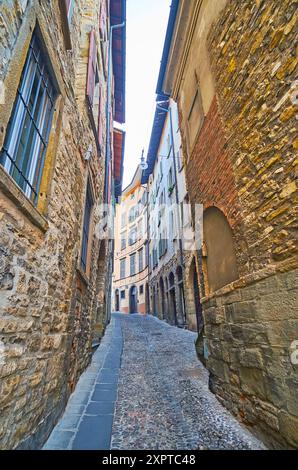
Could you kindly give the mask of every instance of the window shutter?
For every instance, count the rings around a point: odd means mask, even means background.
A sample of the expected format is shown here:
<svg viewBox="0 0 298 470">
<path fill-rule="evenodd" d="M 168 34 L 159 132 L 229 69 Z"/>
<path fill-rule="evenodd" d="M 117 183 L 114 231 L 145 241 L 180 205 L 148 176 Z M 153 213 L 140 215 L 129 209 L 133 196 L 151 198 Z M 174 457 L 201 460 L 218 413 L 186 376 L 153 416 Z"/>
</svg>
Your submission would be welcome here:
<svg viewBox="0 0 298 470">
<path fill-rule="evenodd" d="M 106 1 L 104 0 L 102 3 L 101 8 L 100 19 L 100 23 L 99 27 L 101 36 L 104 40 L 106 36 L 106 26 L 107 20 L 106 5 Z"/>
<path fill-rule="evenodd" d="M 97 59 L 97 51 L 95 37 L 95 31 L 93 28 L 90 33 L 89 56 L 88 66 L 87 83 L 87 90 L 86 92 L 89 103 L 92 108 L 93 105 L 94 92 L 95 84 L 96 65 Z"/>
</svg>

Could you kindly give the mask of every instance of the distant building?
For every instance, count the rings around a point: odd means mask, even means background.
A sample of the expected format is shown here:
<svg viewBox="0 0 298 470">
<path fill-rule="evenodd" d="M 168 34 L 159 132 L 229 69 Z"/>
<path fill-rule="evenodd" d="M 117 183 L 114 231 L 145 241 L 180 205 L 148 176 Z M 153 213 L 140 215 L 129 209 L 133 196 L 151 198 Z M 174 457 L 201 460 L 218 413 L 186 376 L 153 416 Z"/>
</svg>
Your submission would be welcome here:
<svg viewBox="0 0 298 470">
<path fill-rule="evenodd" d="M 190 328 L 196 330 L 198 326 L 195 311 L 194 301 L 189 292 L 188 281 L 185 276 L 189 269 L 193 255 L 193 242 L 194 236 L 191 221 L 184 171 L 184 159 L 182 150 L 178 111 L 176 103 L 172 100 L 165 100 L 157 104 L 147 158 L 148 169 L 144 171 L 142 182 L 148 182 L 149 237 L 149 275 L 150 297 L 150 312 L 165 320 L 171 324 Z"/>
<path fill-rule="evenodd" d="M 120 311 L 126 313 L 144 313 L 148 312 L 149 293 L 148 284 L 148 256 L 147 233 L 147 220 L 148 216 L 147 205 L 147 187 L 141 184 L 142 171 L 139 165 L 131 182 L 123 191 L 119 203 L 116 207 L 115 228 L 115 241 L 114 262 L 113 285 L 113 307 L 115 311 Z"/>
<path fill-rule="evenodd" d="M 111 26 L 125 20 L 125 0 L 76 0 L 54 1 L 23 0 L 15 2 L 0 2 L 1 31 L 0 68 L 0 267 L 0 343 L 2 350 L 0 361 L 0 449 L 39 449 L 62 413 L 68 398 L 91 358 L 93 342 L 99 340 L 110 317 L 110 304 L 113 245 L 106 236 L 107 226 L 100 225 L 102 202 L 113 202 L 121 192 L 123 149 L 124 134 L 113 130 L 113 121 L 125 122 L 125 27 L 115 30 L 110 61 L 108 56 Z M 112 222 L 113 208 L 109 214 Z"/>
</svg>

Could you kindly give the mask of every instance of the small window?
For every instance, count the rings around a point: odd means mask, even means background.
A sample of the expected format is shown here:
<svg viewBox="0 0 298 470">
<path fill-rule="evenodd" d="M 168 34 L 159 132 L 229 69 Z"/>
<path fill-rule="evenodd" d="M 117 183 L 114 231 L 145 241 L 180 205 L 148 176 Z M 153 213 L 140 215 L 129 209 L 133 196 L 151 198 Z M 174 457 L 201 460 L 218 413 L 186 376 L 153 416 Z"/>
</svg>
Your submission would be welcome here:
<svg viewBox="0 0 298 470">
<path fill-rule="evenodd" d="M 130 276 L 135 275 L 136 271 L 136 255 L 135 253 L 131 255 L 130 256 Z"/>
<path fill-rule="evenodd" d="M 124 258 L 120 260 L 120 277 L 121 279 L 125 278 L 126 272 L 125 274 L 126 268 L 126 259 Z"/>
<path fill-rule="evenodd" d="M 172 190 L 174 184 L 173 173 L 172 166 L 169 170 L 168 177 L 168 189 L 171 194 Z"/>
<path fill-rule="evenodd" d="M 93 201 L 90 183 L 88 180 L 87 186 L 84 215 L 83 230 L 82 240 L 81 259 L 81 265 L 84 271 L 86 272 L 87 262 L 88 246 L 90 233 L 90 225 L 92 209 L 93 205 Z"/>
<path fill-rule="evenodd" d="M 130 208 L 129 213 L 129 223 L 132 223 L 135 219 L 135 215 L 136 211 L 135 206 L 134 206 Z"/>
<path fill-rule="evenodd" d="M 121 290 L 121 295 L 120 293 L 121 299 L 125 299 L 125 290 Z"/>
<path fill-rule="evenodd" d="M 146 242 L 144 247 L 145 253 L 145 267 L 149 266 L 148 265 L 149 251 L 148 247 L 148 243 Z"/>
<path fill-rule="evenodd" d="M 144 286 L 142 285 L 139 286 L 139 291 L 140 295 L 142 295 L 144 291 Z"/>
<path fill-rule="evenodd" d="M 47 61 L 36 33 L 33 33 L 25 65 L 22 74 L 17 94 L 7 130 L 3 147 L 0 154 L 0 162 L 32 202 L 37 203 L 44 162 L 53 115 L 56 92 L 47 65 Z"/>
<path fill-rule="evenodd" d="M 139 220 L 138 225 L 137 231 L 138 231 L 137 235 L 139 240 L 143 237 L 143 220 L 141 220 L 143 219 Z"/>
<path fill-rule="evenodd" d="M 124 228 L 126 224 L 126 214 L 124 211 L 121 215 L 121 228 Z"/>
<path fill-rule="evenodd" d="M 182 150 L 181 146 L 180 148 L 177 152 L 176 157 L 177 155 L 177 163 L 178 171 L 181 171 L 183 167 Z"/>
<path fill-rule="evenodd" d="M 120 236 L 121 236 L 121 250 L 124 250 L 126 247 L 126 232 L 122 232 Z"/>
<path fill-rule="evenodd" d="M 136 244 L 137 238 L 137 231 L 136 227 L 133 227 L 130 231 L 129 233 L 128 244 L 130 246 L 134 244 L 135 242 Z"/>
<path fill-rule="evenodd" d="M 143 248 L 142 248 L 138 251 L 139 259 L 139 272 L 143 271 L 144 266 L 143 263 Z"/>
<path fill-rule="evenodd" d="M 167 157 L 171 156 L 170 155 L 171 149 L 171 139 L 170 134 L 168 134 L 166 139 L 167 141 Z"/>
</svg>

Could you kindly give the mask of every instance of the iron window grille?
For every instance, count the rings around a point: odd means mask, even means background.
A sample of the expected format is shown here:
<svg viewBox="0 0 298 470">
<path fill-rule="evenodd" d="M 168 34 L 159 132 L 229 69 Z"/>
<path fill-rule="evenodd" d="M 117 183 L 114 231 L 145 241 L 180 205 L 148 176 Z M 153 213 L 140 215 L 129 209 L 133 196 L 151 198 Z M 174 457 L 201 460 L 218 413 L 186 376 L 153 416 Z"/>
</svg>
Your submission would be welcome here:
<svg viewBox="0 0 298 470">
<path fill-rule="evenodd" d="M 121 299 L 125 299 L 125 290 L 121 290 L 120 297 L 121 295 Z"/>
<path fill-rule="evenodd" d="M 90 231 L 90 226 L 91 216 L 93 204 L 93 200 L 90 183 L 88 180 L 87 186 L 84 215 L 83 230 L 82 238 L 81 261 L 81 266 L 86 273 L 87 263 L 88 246 Z"/>
<path fill-rule="evenodd" d="M 3 147 L 0 154 L 0 162 L 9 175 L 13 178 L 29 199 L 36 205 L 38 198 L 44 162 L 53 115 L 55 99 L 57 95 L 46 64 L 46 60 L 36 33 L 33 33 L 26 60 L 22 73 L 16 97 L 7 130 Z"/>
</svg>

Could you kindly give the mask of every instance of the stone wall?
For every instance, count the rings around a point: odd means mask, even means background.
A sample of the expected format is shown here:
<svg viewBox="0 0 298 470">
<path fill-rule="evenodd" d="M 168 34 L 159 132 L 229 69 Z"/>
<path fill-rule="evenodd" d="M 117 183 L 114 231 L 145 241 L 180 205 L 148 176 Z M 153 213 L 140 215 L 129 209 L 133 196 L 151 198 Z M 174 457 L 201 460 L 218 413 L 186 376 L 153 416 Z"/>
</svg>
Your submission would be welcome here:
<svg viewBox="0 0 298 470">
<path fill-rule="evenodd" d="M 297 447 L 298 404 L 293 393 L 298 380 L 297 367 L 291 359 L 292 342 L 297 339 L 297 286 L 295 282 L 297 263 L 296 224 L 297 192 L 294 167 L 297 163 L 297 56 L 296 52 L 297 20 L 297 2 L 292 0 L 279 1 L 247 0 L 236 2 L 231 0 L 216 2 L 216 9 L 212 0 L 193 2 L 195 14 L 188 18 L 188 26 L 177 39 L 179 64 L 175 64 L 176 58 L 169 58 L 176 70 L 173 82 L 173 97 L 178 100 L 184 151 L 188 157 L 186 164 L 187 187 L 192 205 L 202 202 L 205 210 L 215 205 L 223 214 L 232 231 L 239 279 L 210 294 L 208 282 L 208 252 L 205 242 L 198 254 L 198 269 L 200 281 L 200 295 L 204 313 L 205 333 L 209 354 L 207 361 L 212 389 L 225 404 L 271 447 Z M 188 143 L 188 126 L 189 107 L 196 93 L 196 86 L 200 89 L 202 122 L 192 148 Z M 192 86 L 195 76 L 198 84 Z"/>
<path fill-rule="evenodd" d="M 292 204 L 297 188 L 294 180 L 295 164 L 297 153 L 296 115 L 298 110 L 292 99 L 294 81 L 297 79 L 297 68 L 298 62 L 295 47 L 295 38 L 297 34 L 297 2 L 292 0 L 278 1 L 251 1 L 229 2 L 218 21 L 214 25 L 209 35 L 209 49 L 219 108 L 222 116 L 230 161 L 233 169 L 245 232 L 246 249 L 249 259 L 248 271 L 255 271 L 269 263 L 276 262 L 293 256 L 296 252 L 294 227 L 295 221 Z"/>
<path fill-rule="evenodd" d="M 298 424 L 297 413 L 297 365 L 292 364 L 290 359 L 291 353 L 290 344 L 297 339 L 297 270 L 290 272 L 277 272 L 268 278 L 265 273 L 263 279 L 255 280 L 242 288 L 235 288 L 231 285 L 225 292 L 218 291 L 214 297 L 204 301 L 205 334 L 208 339 L 209 356 L 207 360 L 207 366 L 210 371 L 210 389 L 215 392 L 226 407 L 232 411 L 240 421 L 247 425 L 271 447 L 297 447 Z"/>
<path fill-rule="evenodd" d="M 98 24 L 98 13 L 93 2 L 76 1 L 72 22 L 72 53 L 66 51 L 62 27 L 61 12 L 57 2 L 24 1 L 4 2 L 1 6 L 1 64 L 0 76 L 5 86 L 5 105 L 0 108 L 1 125 L 0 148 L 2 145 L 32 33 L 37 20 L 60 91 L 57 102 L 43 174 L 40 197 L 36 209 L 1 167 L 0 183 L 0 337 L 3 354 L 0 359 L 0 448 L 40 448 L 62 412 L 68 397 L 82 371 L 88 364 L 91 354 L 92 326 L 102 299 L 97 288 L 103 289 L 105 281 L 100 278 L 105 270 L 106 250 L 102 255 L 101 268 L 98 272 L 100 242 L 95 235 L 91 236 L 90 269 L 86 276 L 80 269 L 81 238 L 87 178 L 91 178 L 95 197 L 93 228 L 98 221 L 97 206 L 102 200 L 104 172 L 103 156 L 95 151 L 88 163 L 83 158 L 90 144 L 96 149 L 94 136 L 85 100 L 78 106 L 75 96 L 80 93 L 85 97 L 90 24 Z M 88 22 L 83 21 L 83 3 Z M 104 85 L 104 75 L 101 69 L 100 79 Z M 102 316 L 95 321 L 104 325 Z M 76 73 L 84 67 L 85 75 Z"/>
<path fill-rule="evenodd" d="M 294 47 L 297 30 L 297 3 L 292 1 L 279 2 L 247 1 L 239 3 L 230 1 L 211 30 L 208 39 L 211 62 L 219 108 L 223 124 L 227 151 L 237 190 L 238 206 L 229 201 L 230 207 L 240 207 L 239 223 L 233 224 L 233 220 L 228 217 L 234 232 L 235 249 L 241 277 L 234 291 L 222 296 L 218 293 L 215 298 L 204 303 L 204 315 L 210 355 L 207 364 L 212 374 L 212 387 L 224 401 L 243 421 L 252 426 L 270 446 L 297 447 L 298 404 L 294 391 L 297 386 L 297 365 L 292 364 L 290 358 L 292 341 L 297 340 L 297 287 L 295 280 L 297 262 L 294 257 L 297 252 L 294 231 L 295 217 L 293 212 L 294 194 L 297 188 L 294 179 L 297 138 L 295 134 L 297 107 L 291 100 L 292 87 L 297 75 L 297 60 Z"/>
</svg>

